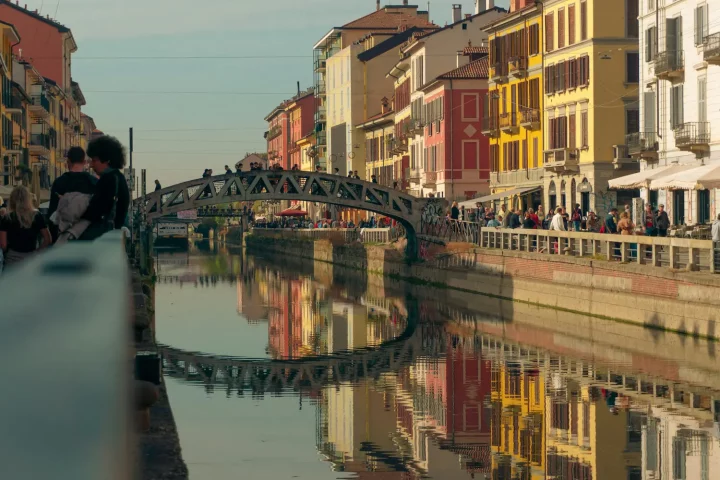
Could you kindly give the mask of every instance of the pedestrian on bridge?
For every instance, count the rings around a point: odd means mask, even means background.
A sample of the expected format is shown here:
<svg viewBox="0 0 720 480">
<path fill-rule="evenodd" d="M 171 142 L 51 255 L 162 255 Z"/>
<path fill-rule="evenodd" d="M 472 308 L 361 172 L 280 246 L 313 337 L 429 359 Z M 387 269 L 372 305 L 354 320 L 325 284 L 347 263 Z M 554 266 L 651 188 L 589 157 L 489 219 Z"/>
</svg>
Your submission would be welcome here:
<svg viewBox="0 0 720 480">
<path fill-rule="evenodd" d="M 34 206 L 32 193 L 24 186 L 19 185 L 11 193 L 9 201 L 9 214 L 0 218 L 0 248 L 4 253 L 4 262 L 5 266 L 18 263 L 26 259 L 34 253 L 47 247 L 51 244 L 51 237 L 44 217 Z M 38 238 L 42 239 L 38 246 Z"/>
<path fill-rule="evenodd" d="M 122 172 L 125 165 L 125 149 L 119 140 L 111 136 L 104 135 L 90 142 L 87 153 L 91 160 L 91 167 L 99 177 L 96 187 L 96 191 L 82 219 L 90 220 L 91 224 L 81 236 L 80 240 L 94 240 L 110 230 L 122 228 L 125 224 L 130 202 L 130 194 L 126 179 Z"/>
<path fill-rule="evenodd" d="M 155 191 L 158 191 L 162 189 L 162 187 L 159 181 L 159 180 L 156 179 L 155 182 Z"/>
</svg>

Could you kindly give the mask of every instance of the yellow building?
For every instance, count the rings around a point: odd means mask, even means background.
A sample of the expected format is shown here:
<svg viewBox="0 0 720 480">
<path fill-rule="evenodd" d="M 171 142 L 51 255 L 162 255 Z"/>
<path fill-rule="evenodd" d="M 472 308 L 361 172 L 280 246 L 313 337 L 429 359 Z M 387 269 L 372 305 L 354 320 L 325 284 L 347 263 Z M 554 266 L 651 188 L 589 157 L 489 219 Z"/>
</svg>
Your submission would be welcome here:
<svg viewBox="0 0 720 480">
<path fill-rule="evenodd" d="M 513 362 L 494 363 L 491 375 L 491 442 L 493 454 L 492 462 L 493 478 L 517 478 L 540 480 L 545 478 L 545 377 L 536 370 L 529 370 Z"/>
<path fill-rule="evenodd" d="M 543 163 L 543 131 L 541 117 L 543 105 L 543 67 L 541 5 L 528 1 L 529 6 L 519 8 L 485 28 L 489 36 L 490 75 L 488 96 L 484 104 L 484 113 L 482 131 L 490 139 L 491 195 L 481 198 L 481 202 L 492 202 L 497 205 L 505 203 L 514 208 L 536 208 L 542 203 Z"/>
<path fill-rule="evenodd" d="M 419 171 L 417 167 L 420 162 L 421 154 L 413 149 L 413 140 L 414 134 L 411 133 L 411 127 L 412 105 L 410 101 L 410 94 L 411 80 L 413 73 L 409 56 L 405 56 L 388 72 L 388 78 L 394 79 L 394 94 L 391 108 L 394 113 L 394 130 L 388 141 L 385 154 L 391 156 L 397 178 L 401 178 L 410 182 L 407 186 L 407 192 L 418 197 L 422 197 L 422 190 L 419 180 Z M 405 175 L 405 169 L 409 170 L 408 175 Z"/>
<path fill-rule="evenodd" d="M 544 4 L 543 16 L 544 86 L 544 175 L 545 203 L 552 207 L 560 205 L 566 208 L 580 204 L 584 215 L 590 210 L 602 215 L 618 202 L 614 192 L 608 192 L 608 180 L 631 173 L 638 168 L 636 162 L 627 162 L 614 146 L 624 145 L 626 134 L 639 131 L 638 90 L 639 74 L 637 0 L 546 0 Z"/>
<path fill-rule="evenodd" d="M 359 125 L 358 128 L 365 133 L 366 156 L 365 167 L 365 178 L 370 180 L 374 177 L 378 183 L 387 186 L 392 186 L 394 181 L 394 164 L 391 156 L 389 152 L 390 141 L 393 137 L 394 129 L 394 112 L 390 109 L 388 104 L 384 103 L 381 113 L 369 118 L 367 121 Z"/>
<path fill-rule="evenodd" d="M 22 112 L 20 103 L 15 104 L 12 89 L 12 74 L 13 64 L 12 47 L 20 41 L 19 35 L 14 26 L 0 21 L 0 27 L 2 31 L 2 50 L 0 54 L 0 60 L 2 64 L 2 99 L 1 112 L 2 122 L 1 126 L 2 134 L 2 142 L 0 146 L 0 156 L 3 160 L 0 181 L 0 188 L 4 194 L 10 193 L 6 190 L 12 189 L 16 167 L 20 162 L 22 151 L 19 137 L 15 137 L 16 131 L 20 126 L 16 121 L 22 119 L 16 115 Z"/>
</svg>

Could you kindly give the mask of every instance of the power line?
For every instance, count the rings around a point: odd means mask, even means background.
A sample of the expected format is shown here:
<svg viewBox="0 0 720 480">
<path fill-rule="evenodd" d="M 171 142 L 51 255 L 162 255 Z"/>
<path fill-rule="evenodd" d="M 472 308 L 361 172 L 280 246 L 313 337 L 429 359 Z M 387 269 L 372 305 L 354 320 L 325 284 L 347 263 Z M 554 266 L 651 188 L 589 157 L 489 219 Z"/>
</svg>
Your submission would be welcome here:
<svg viewBox="0 0 720 480">
<path fill-rule="evenodd" d="M 193 94 L 202 95 L 275 95 L 291 96 L 297 94 L 297 92 L 241 92 L 219 91 L 166 91 L 116 90 L 85 90 L 85 93 L 96 93 L 119 94 L 157 95 L 189 95 Z"/>
</svg>

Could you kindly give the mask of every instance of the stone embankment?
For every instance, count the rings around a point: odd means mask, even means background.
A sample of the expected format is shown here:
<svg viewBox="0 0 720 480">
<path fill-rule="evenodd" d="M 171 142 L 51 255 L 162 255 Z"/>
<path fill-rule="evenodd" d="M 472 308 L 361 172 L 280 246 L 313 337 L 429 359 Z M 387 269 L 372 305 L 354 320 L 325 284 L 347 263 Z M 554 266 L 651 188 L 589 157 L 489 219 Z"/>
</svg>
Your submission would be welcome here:
<svg viewBox="0 0 720 480">
<path fill-rule="evenodd" d="M 716 275 L 592 259 L 484 249 L 467 245 L 445 251 L 424 262 L 408 265 L 399 249 L 386 246 L 364 246 L 358 243 L 339 245 L 324 240 L 314 241 L 287 237 L 257 238 L 250 234 L 245 236 L 244 243 L 249 250 L 276 252 L 283 255 L 307 258 L 376 274 L 458 291 L 510 300 L 521 303 L 550 307 L 560 311 L 581 314 L 613 321 L 720 340 L 717 324 L 720 319 L 720 275 Z"/>
</svg>

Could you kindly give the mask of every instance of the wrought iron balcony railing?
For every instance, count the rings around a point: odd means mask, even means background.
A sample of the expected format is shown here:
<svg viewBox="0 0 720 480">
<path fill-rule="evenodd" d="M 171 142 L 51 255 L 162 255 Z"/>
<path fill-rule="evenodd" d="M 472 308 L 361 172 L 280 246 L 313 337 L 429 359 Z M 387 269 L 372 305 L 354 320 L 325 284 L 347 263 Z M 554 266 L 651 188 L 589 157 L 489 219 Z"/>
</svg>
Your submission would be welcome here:
<svg viewBox="0 0 720 480">
<path fill-rule="evenodd" d="M 506 113 L 500 114 L 499 120 L 500 128 L 503 132 L 509 133 L 513 133 L 517 132 L 518 128 L 517 117 L 516 112 L 508 112 Z"/>
<path fill-rule="evenodd" d="M 489 137 L 495 137 L 499 136 L 499 128 L 498 121 L 497 117 L 493 116 L 494 117 L 484 117 L 482 120 L 481 133 Z"/>
<path fill-rule="evenodd" d="M 509 74 L 515 77 L 524 77 L 527 72 L 527 58 L 523 56 L 517 56 L 509 58 L 508 67 Z"/>
<path fill-rule="evenodd" d="M 703 49 L 703 58 L 707 63 L 716 65 L 720 65 L 720 32 L 708 35 L 704 38 Z"/>
<path fill-rule="evenodd" d="M 639 132 L 626 135 L 626 143 L 629 155 L 632 156 L 646 157 L 646 154 L 656 153 L 658 150 L 657 132 Z"/>
<path fill-rule="evenodd" d="M 519 121 L 520 125 L 526 128 L 533 130 L 539 128 L 540 124 L 540 112 L 538 109 L 526 108 L 521 108 L 519 112 Z"/>
<path fill-rule="evenodd" d="M 654 64 L 654 68 L 655 76 L 661 79 L 670 79 L 681 75 L 684 70 L 684 52 L 681 50 L 668 50 L 657 54 Z"/>
<path fill-rule="evenodd" d="M 677 126 L 674 130 L 675 141 L 676 147 L 682 150 L 706 150 L 709 146 L 711 134 L 710 122 L 688 122 Z"/>
</svg>

